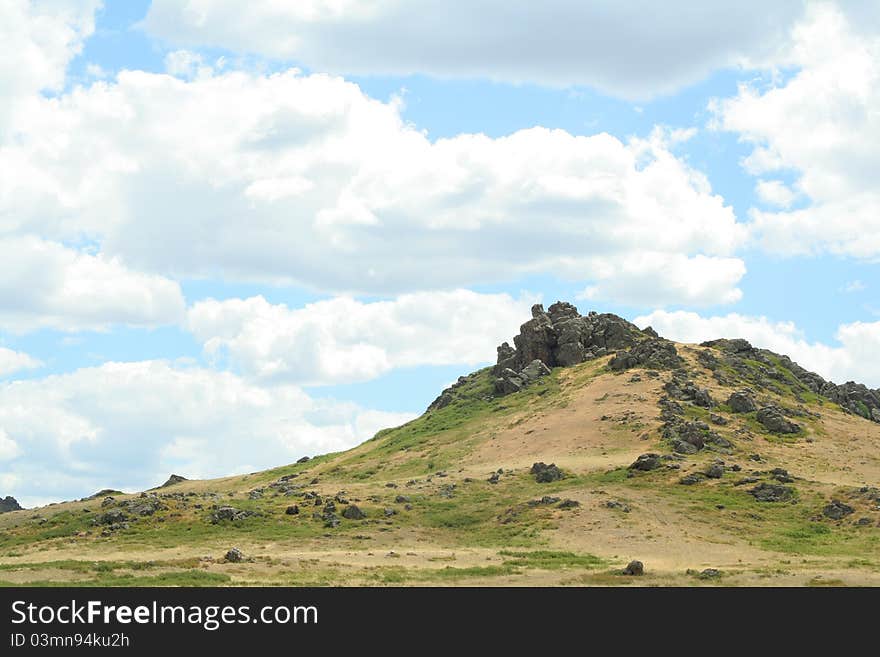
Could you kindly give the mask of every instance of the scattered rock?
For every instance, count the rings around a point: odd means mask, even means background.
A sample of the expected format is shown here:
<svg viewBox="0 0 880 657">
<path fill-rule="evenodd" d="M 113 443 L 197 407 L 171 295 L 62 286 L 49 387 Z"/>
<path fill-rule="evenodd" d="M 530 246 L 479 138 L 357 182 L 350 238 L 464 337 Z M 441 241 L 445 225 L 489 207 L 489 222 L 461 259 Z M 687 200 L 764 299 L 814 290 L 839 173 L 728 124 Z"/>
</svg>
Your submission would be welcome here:
<svg viewBox="0 0 880 657">
<path fill-rule="evenodd" d="M 782 468 L 774 468 L 770 473 L 773 479 L 781 483 L 793 483 L 794 479 L 788 472 L 788 471 Z"/>
<path fill-rule="evenodd" d="M 837 500 L 832 500 L 823 510 L 823 515 L 834 520 L 839 520 L 855 512 L 854 511 L 853 507 Z"/>
<path fill-rule="evenodd" d="M 236 563 L 240 562 L 244 559 L 244 555 L 240 549 L 236 547 L 232 547 L 231 549 L 227 551 L 225 555 L 225 559 L 227 562 Z"/>
<path fill-rule="evenodd" d="M 253 516 L 261 515 L 258 512 L 249 510 L 241 510 L 231 506 L 220 506 L 211 514 L 210 518 L 213 525 L 223 521 L 238 521 Z"/>
<path fill-rule="evenodd" d="M 743 390 L 732 393 L 726 402 L 734 413 L 747 413 L 757 410 L 757 406 L 754 399 L 751 391 L 747 390 Z"/>
<path fill-rule="evenodd" d="M 631 510 L 629 506 L 619 501 L 614 500 L 610 500 L 605 503 L 605 507 L 612 509 L 618 509 L 625 513 L 629 513 Z"/>
<path fill-rule="evenodd" d="M 661 458 L 659 454 L 653 453 L 647 453 L 639 456 L 636 461 L 629 466 L 629 470 L 648 471 L 659 468 L 661 464 Z"/>
<path fill-rule="evenodd" d="M 644 566 L 642 562 L 637 560 L 632 560 L 626 567 L 622 572 L 623 575 L 632 576 L 640 576 L 644 575 Z"/>
<path fill-rule="evenodd" d="M 408 503 L 411 501 L 409 497 L 403 495 L 399 495 L 395 497 L 395 503 L 402 504 Z"/>
<path fill-rule="evenodd" d="M 708 478 L 715 479 L 719 479 L 723 477 L 725 470 L 723 464 L 713 463 L 707 469 L 705 473 Z"/>
<path fill-rule="evenodd" d="M 793 499 L 795 490 L 790 487 L 778 484 L 760 483 L 748 492 L 754 496 L 757 501 L 764 502 L 784 502 Z"/>
<path fill-rule="evenodd" d="M 563 509 L 567 509 L 579 507 L 581 505 L 578 501 L 570 499 L 566 499 L 558 503 L 557 508 Z"/>
<path fill-rule="evenodd" d="M 701 579 L 713 579 L 720 578 L 722 574 L 720 570 L 713 568 L 708 568 L 700 572 L 698 576 Z"/>
<path fill-rule="evenodd" d="M 111 524 L 124 522 L 127 518 L 126 514 L 122 510 L 116 509 L 112 509 L 102 514 L 95 519 L 97 524 L 111 525 Z"/>
<path fill-rule="evenodd" d="M 533 464 L 530 470 L 530 474 L 534 475 L 537 483 L 548 483 L 562 479 L 564 475 L 558 467 L 554 464 L 548 465 L 542 462 L 538 462 Z"/>
<path fill-rule="evenodd" d="M 356 505 L 352 504 L 345 508 L 342 513 L 343 517 L 350 520 L 361 520 L 366 518 L 366 514 Z"/>
<path fill-rule="evenodd" d="M 800 432 L 801 428 L 798 424 L 791 422 L 785 418 L 784 414 L 781 408 L 773 404 L 769 404 L 761 408 L 757 411 L 756 418 L 765 428 L 774 433 L 789 434 Z"/>
<path fill-rule="evenodd" d="M 684 485 L 693 485 L 699 483 L 705 479 L 706 475 L 702 473 L 691 473 L 679 479 L 679 484 Z"/>
<path fill-rule="evenodd" d="M 497 484 L 500 480 L 500 476 L 497 472 L 493 472 L 488 479 L 488 483 L 493 484 Z"/>
<path fill-rule="evenodd" d="M 299 506 L 295 504 L 288 506 L 285 510 L 285 514 L 288 515 L 298 515 L 300 512 Z"/>
<path fill-rule="evenodd" d="M 537 500 L 532 500 L 527 503 L 530 506 L 551 505 L 556 503 L 560 501 L 560 498 L 551 496 L 544 496 Z"/>
</svg>

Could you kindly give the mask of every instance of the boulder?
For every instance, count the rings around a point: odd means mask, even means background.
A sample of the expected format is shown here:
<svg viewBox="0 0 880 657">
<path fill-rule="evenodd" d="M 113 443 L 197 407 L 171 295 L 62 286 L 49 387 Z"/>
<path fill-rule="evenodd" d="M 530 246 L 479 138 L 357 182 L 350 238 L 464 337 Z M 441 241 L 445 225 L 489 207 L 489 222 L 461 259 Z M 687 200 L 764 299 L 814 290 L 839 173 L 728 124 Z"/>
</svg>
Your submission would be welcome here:
<svg viewBox="0 0 880 657">
<path fill-rule="evenodd" d="M 558 467 L 554 464 L 548 465 L 542 462 L 538 462 L 533 464 L 532 468 L 530 470 L 530 474 L 534 475 L 537 483 L 548 483 L 562 479 L 564 475 Z"/>
<path fill-rule="evenodd" d="M 299 506 L 295 504 L 293 505 L 289 505 L 285 510 L 285 514 L 288 515 L 298 515 L 300 512 Z"/>
<path fill-rule="evenodd" d="M 647 471 L 653 470 L 659 468 L 661 465 L 661 455 L 654 453 L 647 453 L 639 456 L 629 467 L 630 470 Z"/>
<path fill-rule="evenodd" d="M 765 483 L 761 483 L 748 491 L 757 501 L 764 502 L 781 502 L 790 501 L 794 496 L 794 489 L 784 485 Z"/>
<path fill-rule="evenodd" d="M 839 520 L 853 513 L 854 513 L 854 508 L 842 502 L 833 499 L 823 510 L 823 514 L 824 516 L 834 520 Z"/>
<path fill-rule="evenodd" d="M 773 404 L 763 406 L 759 409 L 756 415 L 756 419 L 768 430 L 774 433 L 787 434 L 798 433 L 801 429 L 800 425 L 790 421 L 785 417 L 782 409 Z"/>
<path fill-rule="evenodd" d="M 361 520 L 366 518 L 366 514 L 356 505 L 353 504 L 348 506 L 343 510 L 342 515 L 345 518 L 351 520 Z"/>
<path fill-rule="evenodd" d="M 236 563 L 240 562 L 244 559 L 244 555 L 240 549 L 236 547 L 233 547 L 227 551 L 224 558 L 227 562 Z"/>
<path fill-rule="evenodd" d="M 644 575 L 644 566 L 642 562 L 637 560 L 633 560 L 623 570 L 622 574 L 629 576 L 640 576 Z"/>
<path fill-rule="evenodd" d="M 745 413 L 755 411 L 757 406 L 750 391 L 743 390 L 732 393 L 728 399 L 727 402 L 733 412 L 740 413 Z"/>
</svg>

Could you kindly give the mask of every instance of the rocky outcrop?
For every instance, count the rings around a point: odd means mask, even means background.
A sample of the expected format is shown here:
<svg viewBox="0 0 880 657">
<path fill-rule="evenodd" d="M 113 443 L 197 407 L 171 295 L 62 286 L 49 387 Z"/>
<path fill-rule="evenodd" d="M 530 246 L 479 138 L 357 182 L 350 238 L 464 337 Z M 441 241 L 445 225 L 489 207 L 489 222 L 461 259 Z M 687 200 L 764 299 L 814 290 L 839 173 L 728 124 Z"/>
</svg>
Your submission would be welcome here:
<svg viewBox="0 0 880 657">
<path fill-rule="evenodd" d="M 635 367 L 642 367 L 650 369 L 673 369 L 679 367 L 684 363 L 672 342 L 661 338 L 650 338 L 627 350 L 618 352 L 609 362 L 609 367 L 613 370 L 619 371 Z"/>
<path fill-rule="evenodd" d="M 496 393 L 502 395 L 517 392 L 528 385 L 551 372 L 550 368 L 545 365 L 541 360 L 535 359 L 519 372 L 517 372 L 509 368 L 505 368 L 495 380 L 494 387 Z"/>
<path fill-rule="evenodd" d="M 816 373 L 809 371 L 792 361 L 790 357 L 754 347 L 745 339 L 720 339 L 702 343 L 701 346 L 710 347 L 722 353 L 723 362 L 745 377 L 750 378 L 759 386 L 773 390 L 780 383 L 795 383 L 794 387 L 817 394 L 838 404 L 845 409 L 875 422 L 880 422 L 880 389 L 870 389 L 864 385 L 850 381 L 839 385 L 826 380 Z"/>
<path fill-rule="evenodd" d="M 187 481 L 189 481 L 185 477 L 175 474 L 171 474 L 169 478 L 160 486 L 157 488 L 163 488 Z"/>
<path fill-rule="evenodd" d="M 23 508 L 14 497 L 10 496 L 6 496 L 5 498 L 0 499 L 0 513 L 3 513 L 20 510 Z"/>
<path fill-rule="evenodd" d="M 633 324 L 613 314 L 600 314 L 592 312 L 582 317 L 575 306 L 566 302 L 556 302 L 545 311 L 542 304 L 532 306 L 532 318 L 521 326 L 519 334 L 514 338 L 514 348 L 506 342 L 497 347 L 497 362 L 493 371 L 496 377 L 496 391 L 499 395 L 517 391 L 548 372 L 550 368 L 572 366 L 607 354 L 613 351 L 634 346 L 642 340 L 651 338 L 651 334 L 646 334 Z"/>
</svg>

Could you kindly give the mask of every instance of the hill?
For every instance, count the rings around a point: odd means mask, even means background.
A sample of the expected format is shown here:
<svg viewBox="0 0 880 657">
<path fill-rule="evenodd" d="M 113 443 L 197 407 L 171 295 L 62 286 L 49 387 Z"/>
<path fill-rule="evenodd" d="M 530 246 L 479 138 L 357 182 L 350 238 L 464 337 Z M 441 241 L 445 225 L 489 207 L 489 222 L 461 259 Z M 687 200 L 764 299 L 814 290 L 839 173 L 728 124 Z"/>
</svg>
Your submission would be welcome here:
<svg viewBox="0 0 880 657">
<path fill-rule="evenodd" d="M 159 488 L 136 494 L 112 494 L 0 515 L 0 582 L 7 584 L 284 585 L 880 585 L 880 392 L 852 382 L 837 385 L 808 372 L 786 357 L 734 338 L 695 345 L 674 343 L 611 314 L 581 314 L 571 305 L 557 302 L 546 311 L 538 305 L 511 345 L 500 345 L 497 364 L 465 376 L 439 395 L 422 417 L 400 427 L 384 430 L 356 448 L 252 474 L 200 481 L 174 476 Z M 625 574 L 632 560 L 643 562 L 644 575 Z"/>
</svg>

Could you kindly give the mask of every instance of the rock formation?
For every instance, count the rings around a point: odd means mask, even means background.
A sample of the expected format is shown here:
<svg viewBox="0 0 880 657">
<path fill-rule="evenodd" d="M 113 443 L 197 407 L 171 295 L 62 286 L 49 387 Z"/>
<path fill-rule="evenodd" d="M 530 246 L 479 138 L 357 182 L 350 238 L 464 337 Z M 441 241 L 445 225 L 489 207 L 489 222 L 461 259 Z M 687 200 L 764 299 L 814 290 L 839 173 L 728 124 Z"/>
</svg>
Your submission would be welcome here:
<svg viewBox="0 0 880 657">
<path fill-rule="evenodd" d="M 581 317 L 576 307 L 569 303 L 559 301 L 550 306 L 546 312 L 540 303 L 531 308 L 532 318 L 520 327 L 520 332 L 514 339 L 514 348 L 506 342 L 497 348 L 497 363 L 493 371 L 497 378 L 495 388 L 497 394 L 507 394 L 515 392 L 549 372 L 551 368 L 572 366 L 614 351 L 634 347 L 643 341 L 658 340 L 668 344 L 674 350 L 672 344 L 655 337 L 655 332 L 645 333 L 633 324 L 613 314 L 600 314 L 593 312 Z"/>
<path fill-rule="evenodd" d="M 0 513 L 4 513 L 13 511 L 22 510 L 21 506 L 15 498 L 11 496 L 7 496 L 7 497 L 0 499 Z"/>
</svg>

